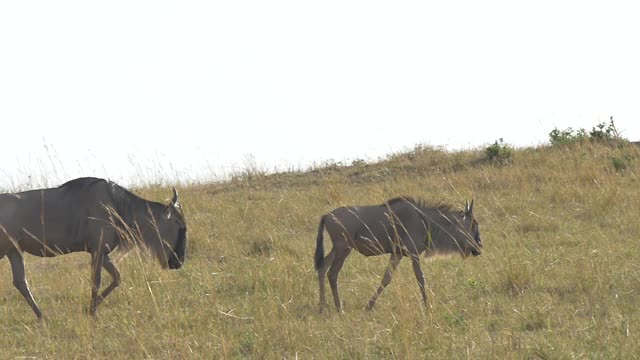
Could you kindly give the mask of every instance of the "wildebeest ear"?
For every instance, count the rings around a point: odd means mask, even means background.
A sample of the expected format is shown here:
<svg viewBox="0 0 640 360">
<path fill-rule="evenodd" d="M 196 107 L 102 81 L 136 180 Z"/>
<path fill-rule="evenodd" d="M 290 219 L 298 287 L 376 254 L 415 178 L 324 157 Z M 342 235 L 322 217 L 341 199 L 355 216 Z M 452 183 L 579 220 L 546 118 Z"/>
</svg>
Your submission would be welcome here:
<svg viewBox="0 0 640 360">
<path fill-rule="evenodd" d="M 178 193 L 175 187 L 173 187 L 173 196 L 171 202 L 172 205 L 175 206 L 176 206 L 178 199 Z"/>
<path fill-rule="evenodd" d="M 165 208 L 164 215 L 167 220 L 169 220 L 171 217 L 172 212 L 171 210 L 171 206 L 166 206 Z"/>
</svg>

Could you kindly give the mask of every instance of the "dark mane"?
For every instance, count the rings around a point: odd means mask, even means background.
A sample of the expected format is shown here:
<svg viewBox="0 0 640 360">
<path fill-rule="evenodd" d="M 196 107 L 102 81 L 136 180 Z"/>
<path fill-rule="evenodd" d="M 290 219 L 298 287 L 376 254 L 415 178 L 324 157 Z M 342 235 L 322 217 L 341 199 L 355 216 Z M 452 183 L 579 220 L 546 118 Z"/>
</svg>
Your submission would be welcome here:
<svg viewBox="0 0 640 360">
<path fill-rule="evenodd" d="M 71 180 L 59 186 L 60 189 L 67 191 L 74 192 L 78 192 L 87 189 L 100 182 L 106 181 L 107 180 L 91 177 L 82 177 L 84 178 L 79 178 Z"/>
<path fill-rule="evenodd" d="M 127 223 L 131 223 L 134 221 L 133 216 L 141 210 L 146 214 L 148 206 L 161 205 L 158 203 L 152 202 L 141 198 L 112 181 L 93 177 L 84 177 L 71 180 L 59 186 L 62 191 L 76 193 L 86 191 L 90 189 L 95 185 L 104 182 L 108 184 L 107 189 L 109 196 L 113 200 L 114 209 L 122 218 Z"/>
<path fill-rule="evenodd" d="M 397 196 L 399 197 L 392 198 L 386 201 L 386 204 L 391 205 L 393 205 L 400 202 L 409 202 L 415 205 L 416 205 L 416 201 L 413 197 L 403 196 Z"/>
<path fill-rule="evenodd" d="M 452 205 L 439 202 L 434 203 L 426 201 L 420 198 L 415 198 L 407 196 L 400 196 L 388 200 L 385 204 L 391 206 L 401 202 L 406 202 L 410 203 L 419 208 L 423 210 L 428 209 L 437 209 L 439 212 L 448 213 L 456 211 Z"/>
<path fill-rule="evenodd" d="M 160 204 L 140 198 L 136 195 L 112 181 L 109 181 L 109 191 L 114 203 L 116 212 L 120 215 L 125 222 L 129 223 L 134 221 L 133 216 L 132 215 L 138 210 L 142 210 L 145 214 L 147 205 L 151 206 Z"/>
</svg>

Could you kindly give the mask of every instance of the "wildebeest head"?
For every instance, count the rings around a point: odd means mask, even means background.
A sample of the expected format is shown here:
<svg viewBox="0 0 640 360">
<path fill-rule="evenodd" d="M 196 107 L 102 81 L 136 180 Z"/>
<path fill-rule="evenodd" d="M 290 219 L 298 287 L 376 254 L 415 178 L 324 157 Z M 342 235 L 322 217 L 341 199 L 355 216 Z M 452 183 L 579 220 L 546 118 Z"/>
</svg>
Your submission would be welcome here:
<svg viewBox="0 0 640 360">
<path fill-rule="evenodd" d="M 166 268 L 174 269 L 178 269 L 184 264 L 187 242 L 187 227 L 181 207 L 178 201 L 178 194 L 174 186 L 173 191 L 173 196 L 170 202 L 165 206 L 163 216 L 157 220 L 158 231 L 162 239 L 160 248 L 155 249 L 162 266 Z"/>
<path fill-rule="evenodd" d="M 477 256 L 481 254 L 483 245 L 480 234 L 478 223 L 473 214 L 473 209 L 474 201 L 472 200 L 470 204 L 467 200 L 466 203 L 465 208 L 459 215 L 458 223 L 462 228 L 465 238 L 460 245 L 463 257 L 467 257 L 470 255 Z"/>
</svg>

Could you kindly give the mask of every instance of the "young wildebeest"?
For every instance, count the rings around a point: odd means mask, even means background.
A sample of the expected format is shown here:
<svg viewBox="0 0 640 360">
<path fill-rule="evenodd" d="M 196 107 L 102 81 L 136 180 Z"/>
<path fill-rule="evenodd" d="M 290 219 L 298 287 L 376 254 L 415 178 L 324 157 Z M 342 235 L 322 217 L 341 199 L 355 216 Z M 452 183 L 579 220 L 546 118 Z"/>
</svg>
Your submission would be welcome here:
<svg viewBox="0 0 640 360">
<path fill-rule="evenodd" d="M 372 309 L 378 297 L 389 283 L 393 272 L 403 256 L 410 256 L 425 306 L 427 302 L 424 277 L 420 264 L 420 254 L 426 251 L 426 256 L 441 254 L 459 253 L 464 259 L 471 254 L 475 256 L 480 255 L 482 246 L 478 224 L 473 215 L 473 200 L 465 205 L 465 211 L 455 211 L 450 205 L 439 205 L 431 206 L 406 196 L 392 199 L 381 205 L 372 206 L 340 207 L 321 217 L 318 231 L 315 258 L 315 267 L 318 273 L 321 312 L 325 304 L 325 276 L 327 272 L 336 308 L 341 313 L 341 304 L 338 293 L 337 282 L 339 271 L 353 248 L 365 256 L 391 254 L 390 262 L 386 270 L 380 286 L 369 301 L 367 308 Z M 325 227 L 332 241 L 333 248 L 325 258 L 323 246 L 323 234 Z"/>
<path fill-rule="evenodd" d="M 42 257 L 50 257 L 74 252 L 85 251 L 91 253 L 92 273 L 92 291 L 89 311 L 93 316 L 99 303 L 120 284 L 120 274 L 108 255 L 118 246 L 126 249 L 137 245 L 146 247 L 154 253 L 164 268 L 177 269 L 184 264 L 187 238 L 186 233 L 187 229 L 183 214 L 178 202 L 178 195 L 174 187 L 172 200 L 166 205 L 142 199 L 113 182 L 95 178 L 78 178 L 55 188 L 28 191 L 12 194 L 0 194 L 0 259 L 7 255 L 13 271 L 13 283 L 30 305 L 37 317 L 41 319 L 42 313 L 34 300 L 26 281 L 23 252 Z M 101 273 L 103 267 L 112 277 L 111 283 L 100 295 Z"/>
</svg>

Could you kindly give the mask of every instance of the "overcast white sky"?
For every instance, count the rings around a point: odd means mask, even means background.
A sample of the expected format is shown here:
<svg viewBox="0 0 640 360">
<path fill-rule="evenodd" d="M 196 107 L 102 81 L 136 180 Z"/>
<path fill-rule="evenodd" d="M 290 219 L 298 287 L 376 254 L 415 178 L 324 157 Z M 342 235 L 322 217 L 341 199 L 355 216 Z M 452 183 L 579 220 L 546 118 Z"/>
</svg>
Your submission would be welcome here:
<svg viewBox="0 0 640 360">
<path fill-rule="evenodd" d="M 77 176 L 103 176 L 125 183 L 180 178 L 187 181 L 224 173 L 254 163 L 263 168 L 305 167 L 312 162 L 361 158 L 370 159 L 420 143 L 454 149 L 483 146 L 501 137 L 508 143 L 523 146 L 544 143 L 553 127 L 591 127 L 613 115 L 618 127 L 628 139 L 640 140 L 640 53 L 638 42 L 640 12 L 632 2 L 540 1 L 526 3 L 511 1 L 235 1 L 59 1 L 0 1 L 0 186 L 55 185 Z"/>
</svg>

